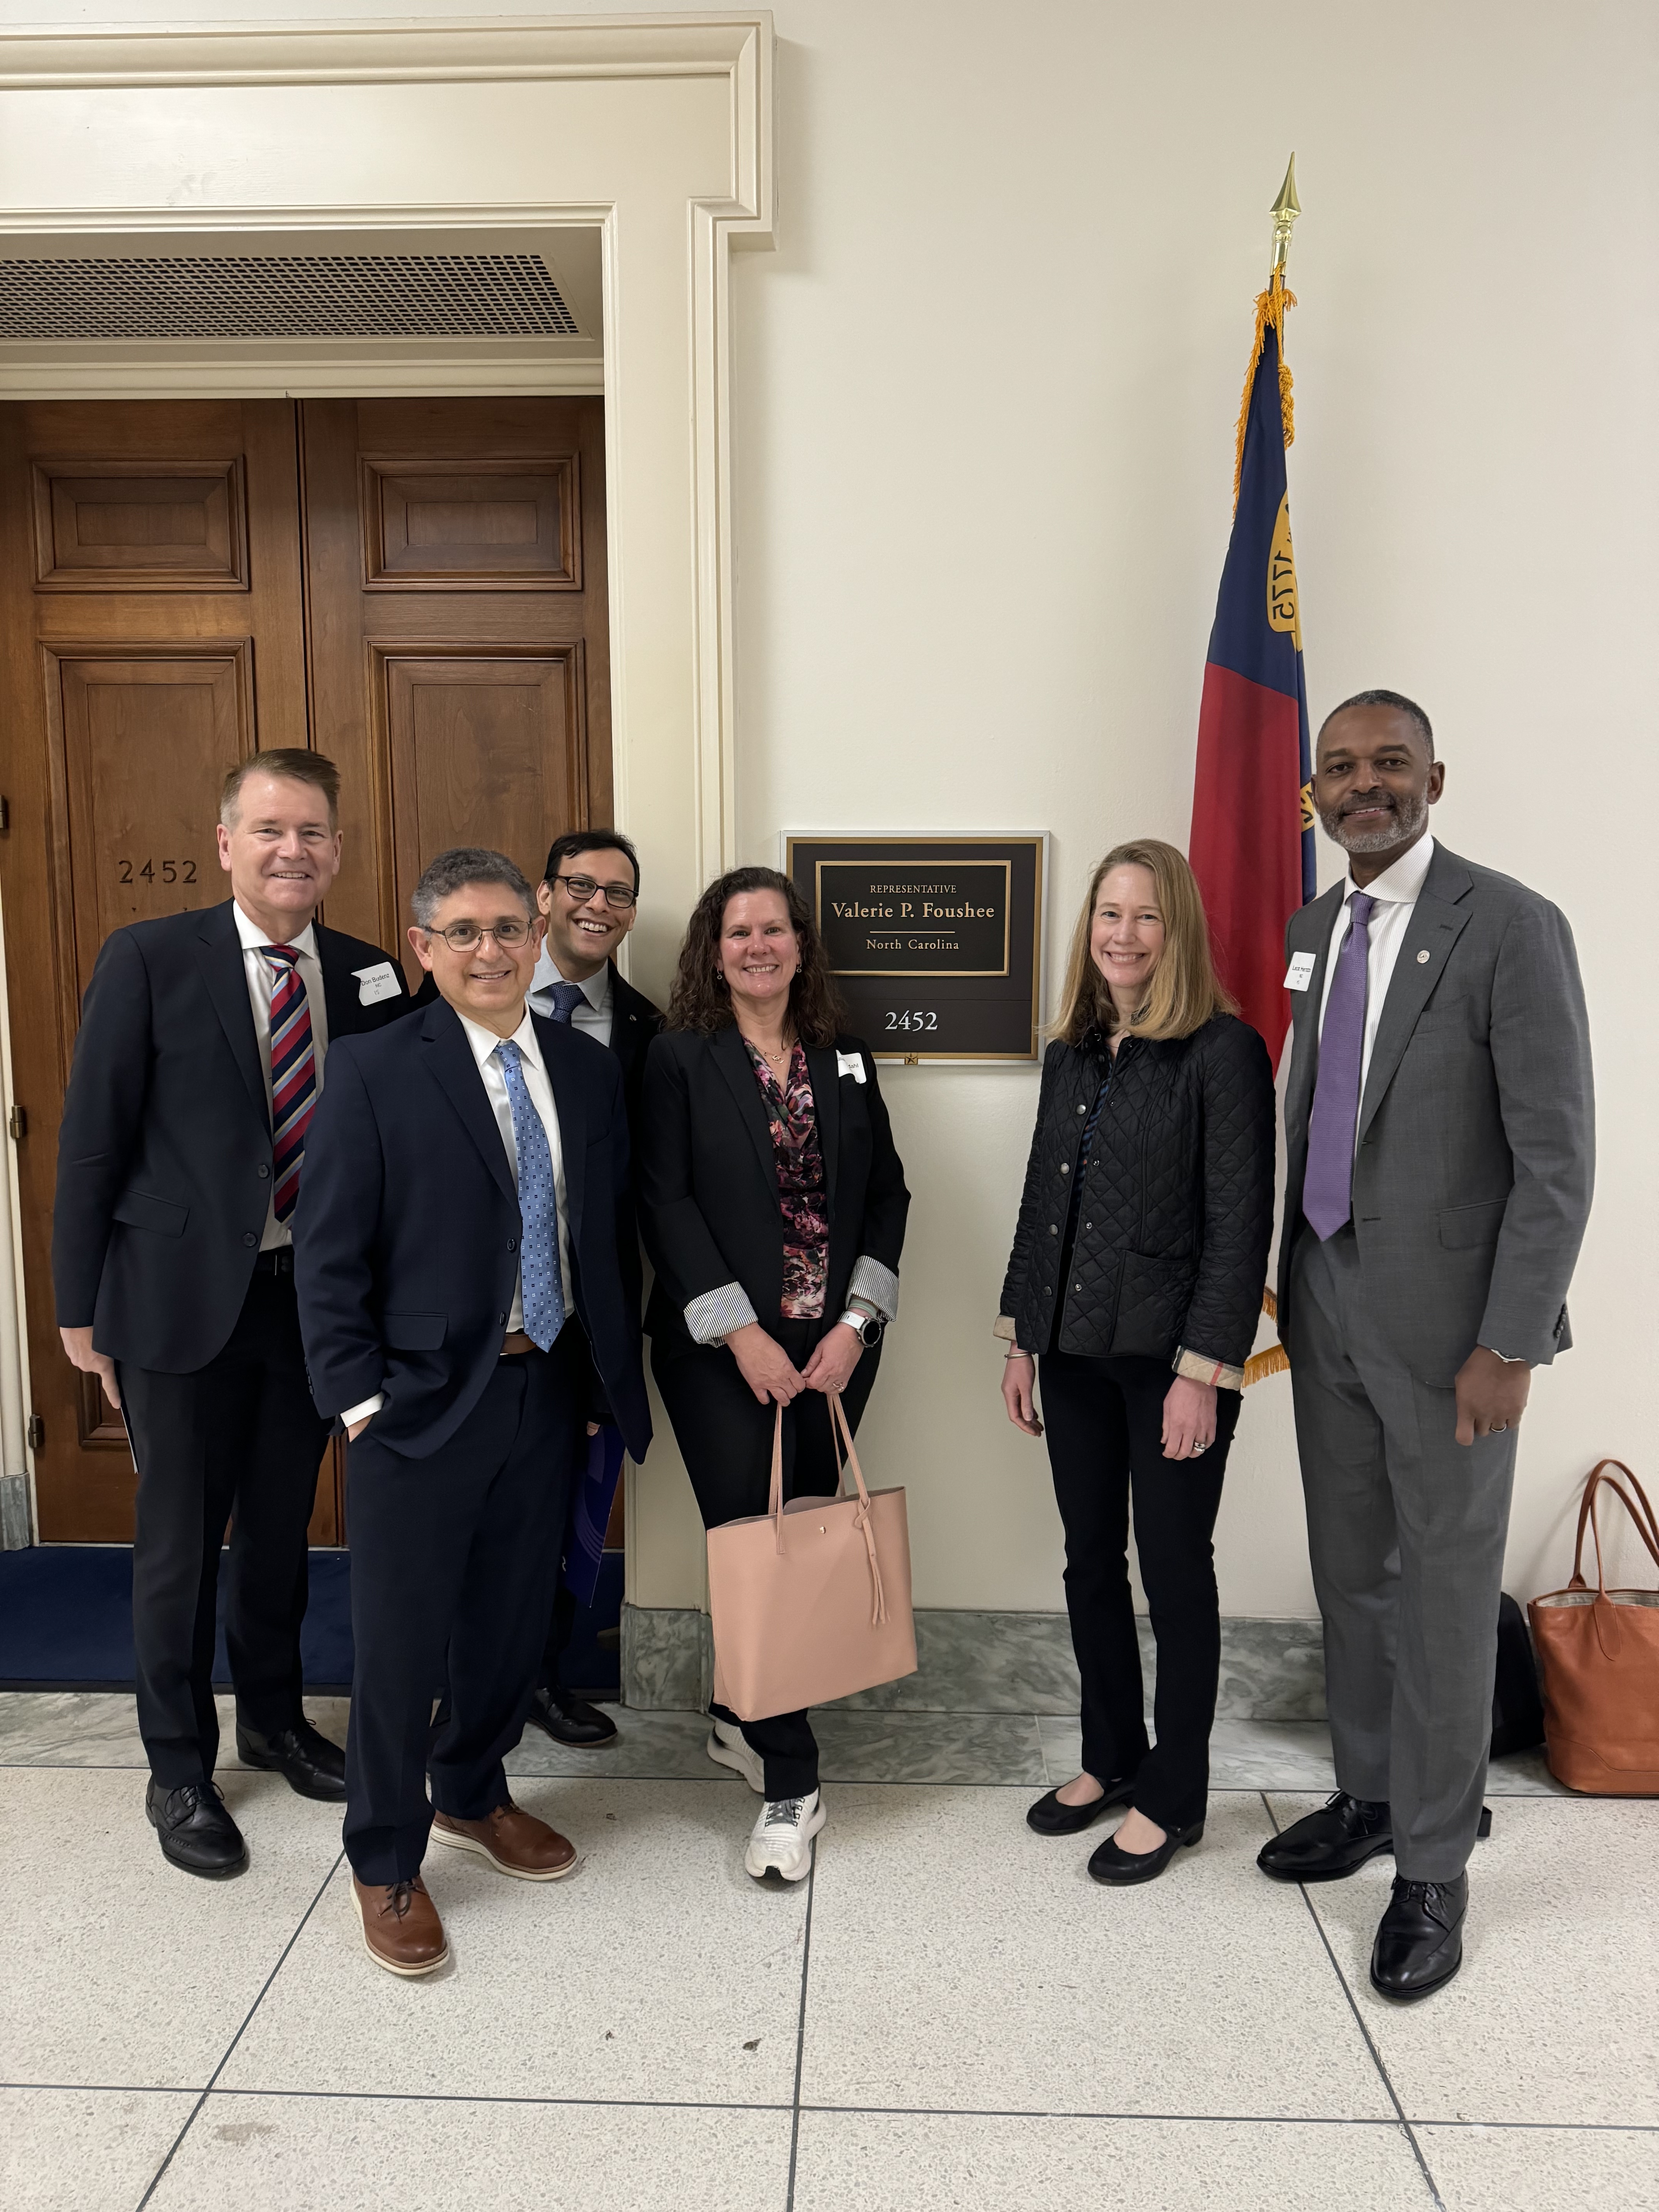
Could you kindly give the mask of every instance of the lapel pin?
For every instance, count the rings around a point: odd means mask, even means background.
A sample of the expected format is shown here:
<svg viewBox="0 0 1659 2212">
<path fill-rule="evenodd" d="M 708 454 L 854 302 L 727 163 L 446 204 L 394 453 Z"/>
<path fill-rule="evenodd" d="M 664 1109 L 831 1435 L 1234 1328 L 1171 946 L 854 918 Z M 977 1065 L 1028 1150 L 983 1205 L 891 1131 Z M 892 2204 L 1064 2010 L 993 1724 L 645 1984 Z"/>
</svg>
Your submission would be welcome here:
<svg viewBox="0 0 1659 2212">
<path fill-rule="evenodd" d="M 1426 948 L 1419 951 L 1417 955 L 1417 960 L 1419 965 L 1425 963 L 1431 959 L 1431 953 Z"/>
</svg>

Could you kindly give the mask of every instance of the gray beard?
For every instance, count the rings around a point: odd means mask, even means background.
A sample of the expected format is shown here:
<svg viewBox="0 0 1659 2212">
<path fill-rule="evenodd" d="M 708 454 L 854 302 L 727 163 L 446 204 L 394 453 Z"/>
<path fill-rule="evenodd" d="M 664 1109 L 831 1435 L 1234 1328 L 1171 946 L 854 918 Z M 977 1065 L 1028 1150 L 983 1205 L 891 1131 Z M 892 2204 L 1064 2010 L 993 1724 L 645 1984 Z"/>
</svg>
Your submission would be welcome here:
<svg viewBox="0 0 1659 2212">
<path fill-rule="evenodd" d="M 1367 855 L 1389 849 L 1415 836 L 1427 823 L 1428 805 L 1427 799 L 1420 798 L 1397 801 L 1394 823 L 1388 826 L 1364 831 L 1349 830 L 1340 815 L 1321 811 L 1320 819 L 1326 834 L 1349 854 Z"/>
</svg>

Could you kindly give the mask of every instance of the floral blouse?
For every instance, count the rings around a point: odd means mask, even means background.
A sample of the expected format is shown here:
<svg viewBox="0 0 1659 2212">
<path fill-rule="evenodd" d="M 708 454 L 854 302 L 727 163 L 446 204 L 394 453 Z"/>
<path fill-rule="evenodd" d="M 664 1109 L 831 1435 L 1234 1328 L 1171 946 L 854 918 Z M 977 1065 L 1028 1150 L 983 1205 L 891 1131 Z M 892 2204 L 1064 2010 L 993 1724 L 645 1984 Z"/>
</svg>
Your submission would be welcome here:
<svg viewBox="0 0 1659 2212">
<path fill-rule="evenodd" d="M 783 1276 L 781 1318 L 796 1320 L 821 1319 L 825 1309 L 830 1238 L 827 1188 L 813 1097 L 804 1047 L 798 1041 L 792 1050 L 786 1084 L 781 1084 L 759 1052 L 744 1039 L 771 1128 L 784 1232 Z"/>
</svg>

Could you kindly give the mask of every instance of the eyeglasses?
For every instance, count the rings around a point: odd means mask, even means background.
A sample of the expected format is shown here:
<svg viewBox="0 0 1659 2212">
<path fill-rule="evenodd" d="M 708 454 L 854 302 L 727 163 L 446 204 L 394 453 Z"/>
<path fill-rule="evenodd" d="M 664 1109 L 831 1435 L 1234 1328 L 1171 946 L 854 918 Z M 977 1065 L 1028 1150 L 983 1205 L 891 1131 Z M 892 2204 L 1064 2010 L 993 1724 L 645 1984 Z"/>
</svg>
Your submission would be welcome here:
<svg viewBox="0 0 1659 2212">
<path fill-rule="evenodd" d="M 531 934 L 530 923 L 521 919 L 506 919 L 491 927 L 483 927 L 469 921 L 459 921 L 445 928 L 428 930 L 428 935 L 441 936 L 451 948 L 459 952 L 469 952 L 488 937 L 502 951 L 514 951 L 525 945 Z"/>
<path fill-rule="evenodd" d="M 569 876 L 559 875 L 551 879 L 564 886 L 573 902 L 580 905 L 588 903 L 602 887 L 606 904 L 614 910 L 627 912 L 638 902 L 635 890 L 621 884 L 608 884 L 601 887 L 594 879 L 585 876 Z"/>
</svg>

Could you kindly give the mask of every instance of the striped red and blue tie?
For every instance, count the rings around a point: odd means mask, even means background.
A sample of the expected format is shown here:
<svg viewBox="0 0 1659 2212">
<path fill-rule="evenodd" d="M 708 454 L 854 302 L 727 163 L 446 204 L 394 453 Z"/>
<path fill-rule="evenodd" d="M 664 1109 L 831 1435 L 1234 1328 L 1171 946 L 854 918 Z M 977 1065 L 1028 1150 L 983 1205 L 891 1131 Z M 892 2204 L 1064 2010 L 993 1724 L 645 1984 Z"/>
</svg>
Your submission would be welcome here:
<svg viewBox="0 0 1659 2212">
<path fill-rule="evenodd" d="M 260 951 L 277 970 L 270 1006 L 270 1051 L 276 1218 L 281 1223 L 289 1219 L 297 1200 L 306 1134 L 317 1100 L 316 1067 L 312 1024 L 305 984 L 297 969 L 298 950 L 291 945 L 265 945 Z"/>
</svg>

